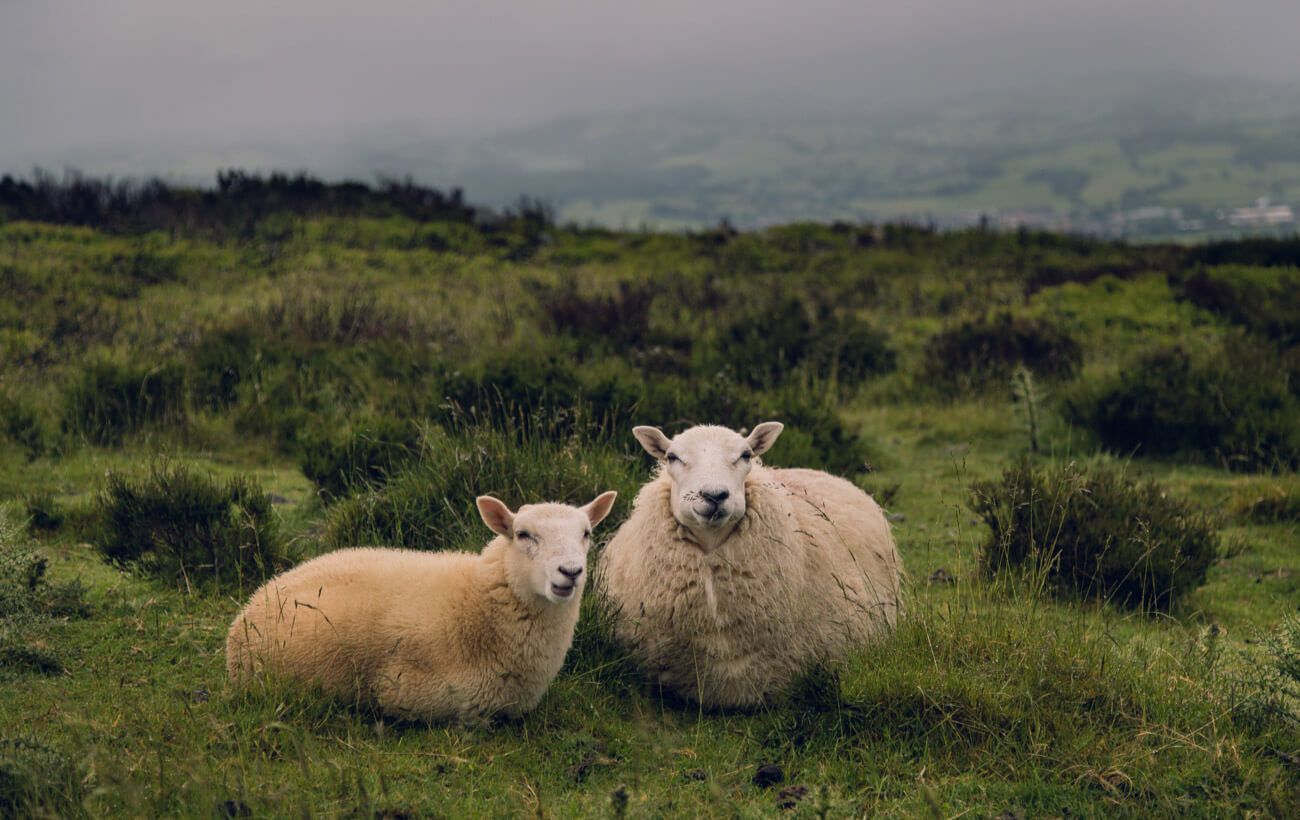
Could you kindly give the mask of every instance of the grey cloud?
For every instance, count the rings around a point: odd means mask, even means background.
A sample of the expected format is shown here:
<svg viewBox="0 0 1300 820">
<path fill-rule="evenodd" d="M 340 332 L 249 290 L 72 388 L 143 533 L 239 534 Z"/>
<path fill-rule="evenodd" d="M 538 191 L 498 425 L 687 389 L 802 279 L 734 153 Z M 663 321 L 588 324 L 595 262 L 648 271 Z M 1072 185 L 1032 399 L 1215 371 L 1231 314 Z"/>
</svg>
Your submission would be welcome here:
<svg viewBox="0 0 1300 820">
<path fill-rule="evenodd" d="M 1300 52 L 1292 42 L 1300 26 L 1300 5 L 1289 0 L 1105 0 L 1084 4 L 1069 0 L 920 0 L 891 2 L 672 0 L 651 3 L 484 0 L 452 2 L 300 0 L 181 3 L 169 0 L 84 3 L 61 0 L 10 0 L 0 5 L 0 170 L 21 170 L 33 161 L 56 166 L 115 149 L 192 146 L 195 152 L 268 147 L 309 160 L 314 146 L 404 131 L 433 136 L 458 136 L 578 114 L 772 93 L 854 101 L 929 99 L 1099 71 L 1180 71 L 1300 81 Z"/>
</svg>

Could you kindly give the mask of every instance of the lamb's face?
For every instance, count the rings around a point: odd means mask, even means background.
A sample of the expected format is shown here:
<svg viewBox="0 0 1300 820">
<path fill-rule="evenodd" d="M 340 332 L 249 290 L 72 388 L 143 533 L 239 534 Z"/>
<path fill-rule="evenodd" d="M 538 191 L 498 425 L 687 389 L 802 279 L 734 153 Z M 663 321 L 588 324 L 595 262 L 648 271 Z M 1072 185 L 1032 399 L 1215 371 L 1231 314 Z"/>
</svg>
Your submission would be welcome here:
<svg viewBox="0 0 1300 820">
<path fill-rule="evenodd" d="M 488 496 L 479 497 L 478 506 L 483 519 L 493 531 L 510 539 L 512 550 L 508 558 L 514 573 L 523 578 L 528 589 L 539 597 L 553 603 L 578 601 L 585 582 L 587 557 L 593 528 L 608 515 L 617 495 L 612 491 L 603 494 L 586 506 L 580 508 L 554 503 L 527 505 L 512 513 L 504 503 Z"/>
<path fill-rule="evenodd" d="M 778 422 L 768 422 L 756 426 L 748 437 L 722 426 L 696 426 L 669 440 L 657 427 L 636 427 L 633 433 L 646 450 L 661 462 L 672 483 L 671 505 L 675 519 L 696 534 L 703 546 L 717 543 L 746 513 L 744 484 L 756 458 L 771 447 L 784 427 Z"/>
</svg>

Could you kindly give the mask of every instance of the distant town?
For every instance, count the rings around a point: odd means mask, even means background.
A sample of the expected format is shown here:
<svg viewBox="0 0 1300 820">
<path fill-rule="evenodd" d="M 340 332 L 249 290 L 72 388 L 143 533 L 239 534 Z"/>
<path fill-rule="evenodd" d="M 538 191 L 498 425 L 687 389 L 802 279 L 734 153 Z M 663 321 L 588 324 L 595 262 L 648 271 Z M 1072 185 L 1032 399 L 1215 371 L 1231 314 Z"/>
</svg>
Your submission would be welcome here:
<svg viewBox="0 0 1300 820">
<path fill-rule="evenodd" d="M 959 229 L 982 225 L 1001 230 L 1027 229 L 1052 231 L 1115 239 L 1197 239 L 1251 235 L 1290 235 L 1297 231 L 1295 211 L 1290 204 L 1272 202 L 1268 197 L 1259 197 L 1252 205 L 1215 209 L 1172 207 L 1154 205 L 1121 210 L 1104 211 L 1078 210 L 1066 213 L 1050 209 L 1018 209 L 987 212 L 971 211 L 936 216 L 923 221 L 943 229 Z"/>
</svg>

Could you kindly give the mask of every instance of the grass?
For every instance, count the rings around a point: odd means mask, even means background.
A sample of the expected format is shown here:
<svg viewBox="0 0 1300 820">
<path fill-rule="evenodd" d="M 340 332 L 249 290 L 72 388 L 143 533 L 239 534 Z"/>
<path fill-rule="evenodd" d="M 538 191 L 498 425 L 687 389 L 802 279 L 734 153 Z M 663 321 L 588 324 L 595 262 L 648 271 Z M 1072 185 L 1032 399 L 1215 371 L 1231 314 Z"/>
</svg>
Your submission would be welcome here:
<svg viewBox="0 0 1300 820">
<path fill-rule="evenodd" d="M 0 306 L 1 362 L 0 423 L 0 510 L 14 522 L 42 513 L 23 545 L 45 557 L 50 587 L 84 586 L 86 615 L 50 613 L 24 643 L 58 658 L 58 675 L 8 669 L 0 677 L 0 811 L 95 816 L 731 816 L 996 815 L 1172 816 L 1283 815 L 1300 797 L 1298 728 L 1286 721 L 1246 722 L 1241 707 L 1262 697 L 1254 678 L 1300 598 L 1295 472 L 1235 472 L 1175 454 L 1125 459 L 1125 473 L 1222 522 L 1219 558 L 1166 614 L 1144 614 L 1093 601 L 1059 600 L 1025 577 L 982 579 L 978 554 L 989 533 L 970 506 L 971 488 L 1025 456 L 1040 468 L 1101 455 L 1093 431 L 1069 423 L 1061 402 L 1074 386 L 1105 383 L 1142 349 L 1194 334 L 1216 341 L 1251 325 L 1180 298 L 1167 275 L 1182 253 L 1042 237 L 795 225 L 758 234 L 606 232 L 555 227 L 537 247 L 467 226 L 373 217 L 313 217 L 266 240 L 269 229 L 238 241 L 155 235 L 146 246 L 118 234 L 27 223 L 0 224 L 0 275 L 24 289 L 27 311 Z M 532 715 L 488 729 L 397 724 L 282 682 L 234 692 L 224 677 L 224 632 L 242 602 L 237 588 L 191 589 L 104 561 L 93 534 L 106 478 L 144 486 L 155 463 L 180 465 L 218 487 L 238 479 L 261 487 L 287 554 L 302 557 L 361 538 L 458 549 L 487 541 L 469 503 L 481 491 L 518 503 L 551 494 L 579 504 L 613 485 L 622 495 L 607 537 L 652 469 L 629 436 L 633 420 L 680 427 L 696 418 L 751 427 L 767 409 L 795 414 L 771 461 L 831 467 L 867 488 L 886 504 L 909 576 L 905 620 L 890 638 L 807 675 L 789 696 L 754 714 L 706 713 L 650 692 L 609 642 L 597 600 L 589 598 L 569 664 Z M 1000 312 L 1061 327 L 1083 352 L 1076 373 L 1040 383 L 1036 453 L 1009 379 L 981 379 L 982 390 L 952 395 L 926 386 L 927 346 L 944 329 Z M 784 326 L 810 346 L 819 327 L 861 328 L 859 367 L 816 345 L 787 371 L 738 371 L 732 317 L 787 306 L 773 294 L 799 300 Z M 138 361 L 168 368 L 167 409 L 86 389 L 88 363 Z M 110 401 L 113 435 L 87 437 L 71 422 Z M 399 429 L 400 459 L 372 428 Z M 756 785 L 758 767 L 776 765 L 781 782 Z M 143 371 L 116 368 L 113 383 L 134 383 Z M 399 529 L 364 514 L 385 509 Z M 553 362 L 541 377 L 519 364 Z M 1049 266 L 1060 281 L 1030 283 Z"/>
</svg>

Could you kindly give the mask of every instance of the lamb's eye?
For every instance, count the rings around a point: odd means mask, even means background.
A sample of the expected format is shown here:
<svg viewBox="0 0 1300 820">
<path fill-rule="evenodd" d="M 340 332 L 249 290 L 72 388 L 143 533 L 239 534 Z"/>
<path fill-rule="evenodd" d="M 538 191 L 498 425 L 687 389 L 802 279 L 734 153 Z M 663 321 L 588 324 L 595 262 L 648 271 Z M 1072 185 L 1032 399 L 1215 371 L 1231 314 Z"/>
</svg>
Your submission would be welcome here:
<svg viewBox="0 0 1300 820">
<path fill-rule="evenodd" d="M 669 452 L 666 457 L 667 461 L 671 463 L 676 462 L 680 462 L 679 457 L 674 453 Z"/>
<path fill-rule="evenodd" d="M 533 535 L 527 531 L 518 531 L 515 536 L 520 539 L 530 540 L 534 539 Z"/>
</svg>

